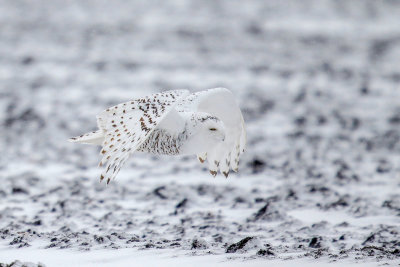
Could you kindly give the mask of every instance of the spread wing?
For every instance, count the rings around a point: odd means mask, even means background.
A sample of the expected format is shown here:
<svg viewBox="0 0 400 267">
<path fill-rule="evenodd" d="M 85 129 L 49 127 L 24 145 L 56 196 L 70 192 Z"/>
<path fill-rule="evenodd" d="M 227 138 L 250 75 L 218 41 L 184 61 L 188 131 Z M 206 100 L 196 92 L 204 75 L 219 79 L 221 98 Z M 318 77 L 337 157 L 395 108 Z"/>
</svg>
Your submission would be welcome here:
<svg viewBox="0 0 400 267">
<path fill-rule="evenodd" d="M 226 132 L 225 141 L 211 151 L 208 151 L 207 154 L 197 156 L 202 163 L 207 158 L 210 171 L 214 177 L 219 169 L 227 178 L 230 168 L 237 172 L 238 171 L 239 159 L 240 155 L 244 152 L 246 145 L 246 135 L 245 126 L 242 114 L 235 100 L 233 95 L 228 89 L 222 88 L 215 88 L 192 94 L 180 101 L 176 108 L 181 111 L 196 111 L 208 113 L 218 118 L 224 123 Z"/>
<path fill-rule="evenodd" d="M 100 130 L 103 130 L 105 138 L 103 142 L 101 151 L 102 159 L 98 166 L 107 165 L 101 175 L 100 180 L 106 179 L 107 183 L 116 176 L 120 169 L 131 153 L 135 151 L 148 137 L 154 129 L 182 98 L 186 97 L 190 92 L 186 90 L 175 90 L 160 93 L 123 103 L 107 109 L 97 116 L 97 123 Z"/>
</svg>

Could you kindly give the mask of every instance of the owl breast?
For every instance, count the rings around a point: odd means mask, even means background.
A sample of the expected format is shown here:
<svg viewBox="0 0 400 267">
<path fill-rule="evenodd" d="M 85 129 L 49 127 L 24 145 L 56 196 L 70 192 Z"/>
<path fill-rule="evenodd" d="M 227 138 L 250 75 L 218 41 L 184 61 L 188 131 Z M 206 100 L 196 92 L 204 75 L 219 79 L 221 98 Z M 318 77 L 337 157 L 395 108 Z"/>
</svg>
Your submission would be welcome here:
<svg viewBox="0 0 400 267">
<path fill-rule="evenodd" d="M 181 138 L 175 137 L 169 134 L 165 130 L 159 129 L 155 129 L 143 143 L 138 147 L 137 151 L 163 155 L 176 155 L 180 154 L 180 150 L 182 142 Z"/>
</svg>

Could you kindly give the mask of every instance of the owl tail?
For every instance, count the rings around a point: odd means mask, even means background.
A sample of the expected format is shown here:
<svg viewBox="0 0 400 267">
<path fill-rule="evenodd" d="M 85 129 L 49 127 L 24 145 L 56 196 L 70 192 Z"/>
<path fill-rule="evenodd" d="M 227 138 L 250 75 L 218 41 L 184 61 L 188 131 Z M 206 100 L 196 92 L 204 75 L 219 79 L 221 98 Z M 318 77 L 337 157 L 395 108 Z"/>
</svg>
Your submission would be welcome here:
<svg viewBox="0 0 400 267">
<path fill-rule="evenodd" d="M 105 136 L 103 130 L 100 130 L 96 131 L 88 133 L 75 137 L 68 139 L 69 142 L 76 143 L 80 143 L 94 145 L 102 145 Z"/>
</svg>

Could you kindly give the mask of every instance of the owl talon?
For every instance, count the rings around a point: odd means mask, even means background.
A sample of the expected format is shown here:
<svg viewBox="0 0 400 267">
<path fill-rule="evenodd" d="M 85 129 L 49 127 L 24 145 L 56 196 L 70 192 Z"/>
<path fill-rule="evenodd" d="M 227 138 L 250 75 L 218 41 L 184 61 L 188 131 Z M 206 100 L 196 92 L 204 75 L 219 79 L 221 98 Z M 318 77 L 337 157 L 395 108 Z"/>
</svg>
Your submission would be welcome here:
<svg viewBox="0 0 400 267">
<path fill-rule="evenodd" d="M 217 174 L 217 171 L 214 171 L 210 170 L 211 175 L 215 178 Z"/>
<path fill-rule="evenodd" d="M 229 172 L 230 171 L 226 172 L 223 172 L 224 176 L 227 178 L 228 178 Z"/>
</svg>

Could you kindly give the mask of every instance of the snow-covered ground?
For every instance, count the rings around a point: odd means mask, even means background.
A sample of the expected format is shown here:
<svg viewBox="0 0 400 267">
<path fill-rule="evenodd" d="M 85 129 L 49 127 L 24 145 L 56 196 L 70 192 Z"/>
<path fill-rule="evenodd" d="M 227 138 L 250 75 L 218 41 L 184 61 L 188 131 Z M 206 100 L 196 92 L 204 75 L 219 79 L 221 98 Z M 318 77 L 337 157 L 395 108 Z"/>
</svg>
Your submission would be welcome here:
<svg viewBox="0 0 400 267">
<path fill-rule="evenodd" d="M 396 1 L 136 1 L 27 1 L 3 0 L 0 8 L 0 263 L 10 263 L 16 260 L 49 266 L 267 266 L 322 266 L 326 264 L 374 266 L 399 264 L 400 257 L 400 2 Z M 214 179 L 194 157 L 160 157 L 142 154 L 133 156 L 110 185 L 99 184 L 98 148 L 68 143 L 67 138 L 96 129 L 95 115 L 107 107 L 140 96 L 167 89 L 186 88 L 195 91 L 219 86 L 230 88 L 237 98 L 245 118 L 248 135 L 248 148 L 242 159 L 239 172 L 226 179 L 219 175 Z"/>
</svg>

